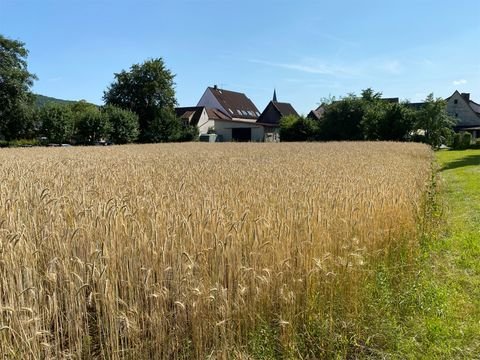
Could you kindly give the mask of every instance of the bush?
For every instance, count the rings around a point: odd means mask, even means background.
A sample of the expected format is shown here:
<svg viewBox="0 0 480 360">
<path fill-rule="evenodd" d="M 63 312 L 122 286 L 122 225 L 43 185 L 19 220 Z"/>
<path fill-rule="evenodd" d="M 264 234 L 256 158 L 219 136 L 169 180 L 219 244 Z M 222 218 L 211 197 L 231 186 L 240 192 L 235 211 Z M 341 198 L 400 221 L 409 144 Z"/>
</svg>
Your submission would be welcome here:
<svg viewBox="0 0 480 360">
<path fill-rule="evenodd" d="M 75 135 L 77 143 L 87 145 L 91 145 L 95 143 L 105 139 L 110 132 L 110 124 L 106 115 L 96 108 L 91 108 L 77 115 L 76 124 L 76 131 Z"/>
<path fill-rule="evenodd" d="M 134 113 L 128 110 L 125 110 L 112 105 L 108 105 L 103 108 L 103 111 L 110 125 L 109 140 L 116 144 L 124 144 L 134 142 L 138 138 L 139 132 L 139 123 L 138 116 Z"/>
<path fill-rule="evenodd" d="M 477 139 L 474 143 L 474 144 L 470 146 L 470 148 L 475 149 L 480 149 L 480 139 Z"/>
<path fill-rule="evenodd" d="M 13 147 L 26 147 L 39 146 L 41 142 L 36 139 L 19 139 L 17 140 L 9 141 L 8 146 Z"/>
<path fill-rule="evenodd" d="M 472 143 L 472 134 L 468 132 L 463 132 L 462 141 L 462 147 L 466 149 L 469 148 Z"/>
<path fill-rule="evenodd" d="M 186 125 L 182 125 L 181 128 L 181 132 L 178 141 L 183 142 L 193 141 L 197 141 L 199 136 L 199 132 L 197 126 L 193 126 L 188 124 Z"/>
<path fill-rule="evenodd" d="M 463 132 L 456 133 L 453 138 L 452 148 L 456 150 L 468 149 L 468 148 L 472 147 L 472 135 L 471 133 L 462 131 Z"/>
<path fill-rule="evenodd" d="M 453 137 L 453 141 L 451 147 L 456 150 L 461 148 L 462 142 L 462 137 L 461 133 L 455 133 Z"/>
<path fill-rule="evenodd" d="M 298 117 L 294 115 L 288 115 L 290 116 L 283 117 L 280 122 L 280 140 L 288 142 L 289 141 L 313 141 L 317 139 L 318 135 L 318 127 L 315 121 L 311 119 L 303 117 Z"/>
</svg>

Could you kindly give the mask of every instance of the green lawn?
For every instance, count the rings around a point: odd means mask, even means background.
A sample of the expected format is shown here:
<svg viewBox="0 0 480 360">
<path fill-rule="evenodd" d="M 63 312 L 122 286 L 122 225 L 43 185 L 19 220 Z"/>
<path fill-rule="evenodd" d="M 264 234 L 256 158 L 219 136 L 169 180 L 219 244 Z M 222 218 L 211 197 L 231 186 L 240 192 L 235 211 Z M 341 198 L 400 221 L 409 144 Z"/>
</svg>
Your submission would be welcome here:
<svg viewBox="0 0 480 360">
<path fill-rule="evenodd" d="M 426 242 L 424 252 L 424 270 L 419 283 L 422 289 L 421 296 L 427 298 L 425 310 L 417 313 L 416 325 L 411 326 L 418 334 L 418 338 L 413 342 L 410 336 L 403 344 L 405 350 L 409 348 L 416 357 L 449 359 L 480 359 L 480 150 L 468 150 L 466 151 L 440 151 L 436 153 L 439 168 L 439 180 L 443 213 L 442 233 Z"/>
</svg>

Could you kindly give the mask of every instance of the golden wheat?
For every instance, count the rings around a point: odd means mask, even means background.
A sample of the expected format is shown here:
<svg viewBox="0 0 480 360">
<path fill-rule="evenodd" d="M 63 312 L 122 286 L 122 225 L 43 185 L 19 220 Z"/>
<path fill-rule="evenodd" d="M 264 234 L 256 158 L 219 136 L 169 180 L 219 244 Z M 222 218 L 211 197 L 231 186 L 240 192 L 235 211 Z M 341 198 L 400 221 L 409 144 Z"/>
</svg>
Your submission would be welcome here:
<svg viewBox="0 0 480 360">
<path fill-rule="evenodd" d="M 376 264 L 394 253 L 397 247 L 416 248 L 418 220 L 431 173 L 432 153 L 426 146 L 415 144 L 372 143 L 288 144 L 197 144 L 193 143 L 92 148 L 0 149 L 0 352 L 6 359 L 91 358 L 248 358 L 256 337 L 268 337 L 272 329 L 279 348 L 300 358 L 296 343 L 306 324 L 315 321 L 324 329 L 314 346 L 327 348 L 328 336 L 338 334 L 339 318 L 347 331 L 355 333 L 355 320 L 365 311 L 362 299 L 364 287 Z"/>
</svg>

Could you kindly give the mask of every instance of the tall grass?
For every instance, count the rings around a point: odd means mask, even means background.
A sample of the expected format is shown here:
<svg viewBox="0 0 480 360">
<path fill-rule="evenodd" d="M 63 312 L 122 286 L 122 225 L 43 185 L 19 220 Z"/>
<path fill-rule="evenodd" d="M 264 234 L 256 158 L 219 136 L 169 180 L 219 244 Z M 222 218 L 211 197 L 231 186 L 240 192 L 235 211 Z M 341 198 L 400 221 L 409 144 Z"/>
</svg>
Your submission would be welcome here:
<svg viewBox="0 0 480 360">
<path fill-rule="evenodd" d="M 375 290 L 380 266 L 395 267 L 411 264 L 415 252 L 424 199 L 431 175 L 432 152 L 424 145 L 383 143 L 333 143 L 327 144 L 197 144 L 153 145 L 95 148 L 1 149 L 0 153 L 0 351 L 7 359 L 90 358 L 108 359 L 247 358 L 322 358 L 373 351 L 382 347 L 382 337 L 376 335 L 370 299 Z"/>
</svg>

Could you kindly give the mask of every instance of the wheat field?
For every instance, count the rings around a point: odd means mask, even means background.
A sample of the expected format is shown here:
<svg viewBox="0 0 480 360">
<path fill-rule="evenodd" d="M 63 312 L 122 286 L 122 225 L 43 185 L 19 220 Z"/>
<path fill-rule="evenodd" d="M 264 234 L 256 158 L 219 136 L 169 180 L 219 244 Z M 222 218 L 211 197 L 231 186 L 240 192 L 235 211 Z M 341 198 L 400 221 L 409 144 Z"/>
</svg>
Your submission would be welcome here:
<svg viewBox="0 0 480 360">
<path fill-rule="evenodd" d="M 115 147 L 0 149 L 0 353 L 7 359 L 136 359 L 331 358 L 341 343 L 345 354 L 353 338 L 358 343 L 369 336 L 361 322 L 367 310 L 368 285 L 379 263 L 394 264 L 400 247 L 405 258 L 414 257 L 425 198 L 432 175 L 432 151 L 420 144 L 380 143 L 272 144 L 186 144 L 113 146 Z"/>
</svg>

